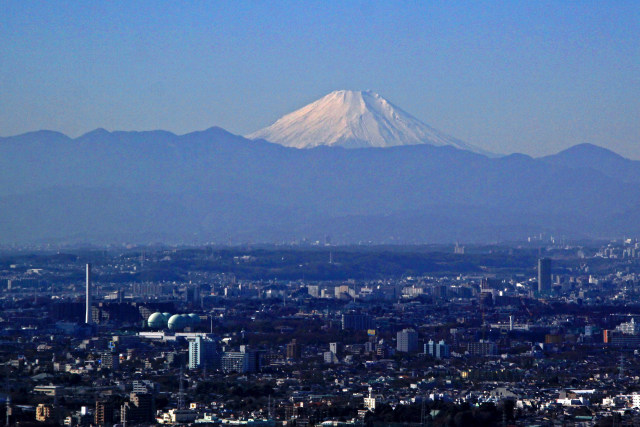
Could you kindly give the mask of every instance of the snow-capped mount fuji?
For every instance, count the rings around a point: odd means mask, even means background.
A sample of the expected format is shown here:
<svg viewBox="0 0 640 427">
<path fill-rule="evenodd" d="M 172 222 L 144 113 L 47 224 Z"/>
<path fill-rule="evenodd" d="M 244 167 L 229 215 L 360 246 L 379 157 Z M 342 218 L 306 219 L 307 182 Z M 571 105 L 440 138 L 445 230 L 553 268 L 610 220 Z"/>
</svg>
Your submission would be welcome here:
<svg viewBox="0 0 640 427">
<path fill-rule="evenodd" d="M 435 146 L 450 146 L 487 155 L 486 151 L 445 134 L 431 127 L 394 105 L 378 94 L 370 91 L 360 91 L 340 90 L 332 92 L 318 100 L 284 116 L 271 125 L 246 136 L 250 139 L 262 139 L 290 147 L 301 148 L 313 148 L 319 146 L 340 146 L 345 148 L 388 147 L 407 145 L 427 144 Z"/>
</svg>

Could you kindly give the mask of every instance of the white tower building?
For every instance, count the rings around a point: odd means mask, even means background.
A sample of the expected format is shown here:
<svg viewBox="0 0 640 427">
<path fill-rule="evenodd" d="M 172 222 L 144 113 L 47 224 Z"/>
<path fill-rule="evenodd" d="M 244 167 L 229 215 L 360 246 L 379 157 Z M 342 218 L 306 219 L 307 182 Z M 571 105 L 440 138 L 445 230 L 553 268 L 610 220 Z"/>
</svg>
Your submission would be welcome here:
<svg viewBox="0 0 640 427">
<path fill-rule="evenodd" d="M 86 266 L 86 305 L 85 324 L 91 324 L 92 322 L 91 303 L 92 305 L 91 282 L 91 265 L 87 263 Z"/>
</svg>

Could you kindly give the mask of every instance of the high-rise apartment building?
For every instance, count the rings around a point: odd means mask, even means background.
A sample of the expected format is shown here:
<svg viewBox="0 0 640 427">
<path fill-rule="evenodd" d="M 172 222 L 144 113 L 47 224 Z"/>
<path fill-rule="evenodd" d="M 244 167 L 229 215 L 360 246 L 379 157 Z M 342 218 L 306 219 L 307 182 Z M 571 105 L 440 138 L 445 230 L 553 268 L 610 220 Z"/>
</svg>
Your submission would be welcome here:
<svg viewBox="0 0 640 427">
<path fill-rule="evenodd" d="M 424 345 L 424 352 L 438 359 L 450 357 L 450 346 L 446 344 L 443 339 L 437 343 L 432 340 L 428 340 L 430 341 Z"/>
<path fill-rule="evenodd" d="M 209 368 L 215 368 L 219 367 L 220 356 L 217 351 L 215 341 L 202 337 L 198 336 L 189 339 L 189 361 L 188 363 L 189 369 L 197 369 L 206 367 Z"/>
</svg>

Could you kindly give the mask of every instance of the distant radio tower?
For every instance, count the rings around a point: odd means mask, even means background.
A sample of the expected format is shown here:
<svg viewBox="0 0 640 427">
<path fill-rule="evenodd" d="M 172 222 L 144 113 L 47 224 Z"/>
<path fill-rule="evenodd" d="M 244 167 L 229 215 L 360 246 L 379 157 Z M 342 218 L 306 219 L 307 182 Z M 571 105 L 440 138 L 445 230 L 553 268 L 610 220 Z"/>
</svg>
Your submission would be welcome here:
<svg viewBox="0 0 640 427">
<path fill-rule="evenodd" d="M 86 266 L 86 305 L 85 324 L 92 324 L 91 307 L 92 302 L 91 285 L 91 265 L 87 263 Z"/>
</svg>

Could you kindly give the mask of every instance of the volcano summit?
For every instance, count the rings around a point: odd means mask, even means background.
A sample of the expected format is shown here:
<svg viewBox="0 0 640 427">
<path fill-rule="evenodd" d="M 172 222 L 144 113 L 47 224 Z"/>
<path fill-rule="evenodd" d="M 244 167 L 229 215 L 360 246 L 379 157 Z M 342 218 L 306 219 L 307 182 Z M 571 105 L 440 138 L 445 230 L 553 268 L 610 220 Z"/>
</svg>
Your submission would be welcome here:
<svg viewBox="0 0 640 427">
<path fill-rule="evenodd" d="M 342 90 L 333 92 L 302 108 L 284 116 L 270 126 L 248 135 L 248 139 L 262 139 L 289 147 L 300 148 L 313 148 L 319 146 L 340 146 L 346 148 L 361 148 L 374 147 L 383 148 L 396 146 L 426 144 L 436 146 L 451 146 L 461 149 L 486 154 L 487 152 L 443 133 L 431 127 L 394 105 L 378 94 L 370 91 L 357 91 Z"/>
</svg>

